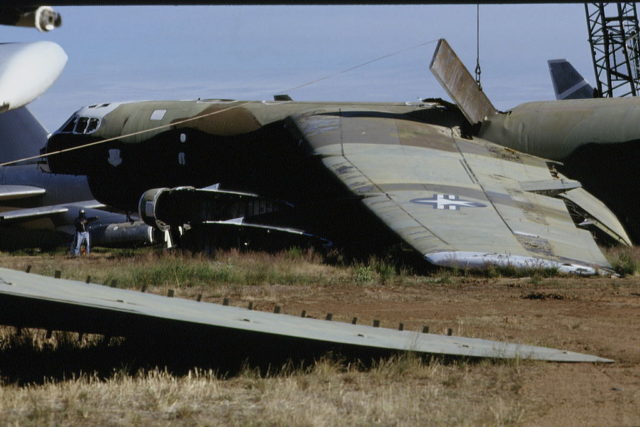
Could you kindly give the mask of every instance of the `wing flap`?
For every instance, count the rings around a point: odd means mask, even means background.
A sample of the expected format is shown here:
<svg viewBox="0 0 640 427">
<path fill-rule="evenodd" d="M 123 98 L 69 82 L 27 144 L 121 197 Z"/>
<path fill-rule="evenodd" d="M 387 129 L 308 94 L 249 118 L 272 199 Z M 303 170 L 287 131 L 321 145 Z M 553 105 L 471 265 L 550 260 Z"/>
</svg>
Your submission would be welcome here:
<svg viewBox="0 0 640 427">
<path fill-rule="evenodd" d="M 610 236 L 613 240 L 618 242 L 627 246 L 632 246 L 631 240 L 622 225 L 614 214 L 599 200 L 582 188 L 578 188 L 558 194 L 560 197 L 574 204 L 587 214 L 583 216 L 585 221 L 594 225 L 603 232 Z"/>
<path fill-rule="evenodd" d="M 440 39 L 435 51 L 430 65 L 430 69 L 438 81 L 454 100 L 471 124 L 482 122 L 487 118 L 497 113 L 497 111 L 461 61 L 445 39 Z"/>
<path fill-rule="evenodd" d="M 461 154 L 481 184 L 487 196 L 506 225 L 527 251 L 546 256 L 557 256 L 564 259 L 578 259 L 591 260 L 591 263 L 608 268 L 609 264 L 595 243 L 590 233 L 576 227 L 566 206 L 562 200 L 542 194 L 533 193 L 525 190 L 532 182 L 545 182 L 547 188 L 562 188 L 567 182 L 564 178 L 553 176 L 544 160 L 497 147 L 490 143 L 479 141 L 476 145 L 466 141 L 457 141 Z M 500 150 L 509 151 L 509 156 L 506 160 Z M 484 154 L 479 148 L 485 148 Z M 550 184 L 557 180 L 557 185 Z"/>
</svg>

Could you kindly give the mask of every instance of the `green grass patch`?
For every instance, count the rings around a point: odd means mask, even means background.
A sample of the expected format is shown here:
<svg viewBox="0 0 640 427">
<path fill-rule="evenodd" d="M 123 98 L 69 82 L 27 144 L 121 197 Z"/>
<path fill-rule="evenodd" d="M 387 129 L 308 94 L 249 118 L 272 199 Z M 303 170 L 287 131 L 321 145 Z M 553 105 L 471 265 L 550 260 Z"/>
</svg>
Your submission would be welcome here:
<svg viewBox="0 0 640 427">
<path fill-rule="evenodd" d="M 615 248 L 610 248 L 605 251 L 606 255 L 614 270 L 617 273 L 624 276 L 637 274 L 640 269 L 640 253 L 637 248 L 619 247 L 613 247 Z"/>
</svg>

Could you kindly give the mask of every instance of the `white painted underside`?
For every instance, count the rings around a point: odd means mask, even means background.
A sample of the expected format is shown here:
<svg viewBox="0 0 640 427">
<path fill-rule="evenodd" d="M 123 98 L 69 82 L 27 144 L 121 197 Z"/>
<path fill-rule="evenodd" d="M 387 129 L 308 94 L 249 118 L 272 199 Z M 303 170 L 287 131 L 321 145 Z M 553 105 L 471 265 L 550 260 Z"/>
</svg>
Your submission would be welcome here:
<svg viewBox="0 0 640 427">
<path fill-rule="evenodd" d="M 460 251 L 447 251 L 428 254 L 425 254 L 425 259 L 435 265 L 454 268 L 481 269 L 485 269 L 491 266 L 506 267 L 512 267 L 522 269 L 556 269 L 559 273 L 585 275 L 594 275 L 599 273 L 599 270 L 591 266 L 580 264 L 566 262 L 566 263 L 534 257 L 504 254 Z"/>
</svg>

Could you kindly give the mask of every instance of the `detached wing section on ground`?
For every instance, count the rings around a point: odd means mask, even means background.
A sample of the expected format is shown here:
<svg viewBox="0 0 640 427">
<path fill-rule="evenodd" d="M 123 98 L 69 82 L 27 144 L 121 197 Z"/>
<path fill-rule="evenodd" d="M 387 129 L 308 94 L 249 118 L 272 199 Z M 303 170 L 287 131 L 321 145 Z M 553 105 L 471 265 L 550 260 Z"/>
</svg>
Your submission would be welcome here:
<svg viewBox="0 0 640 427">
<path fill-rule="evenodd" d="M 235 307 L 161 296 L 68 280 L 57 279 L 0 268 L 0 324 L 22 327 L 34 327 L 58 330 L 99 333 L 115 336 L 125 336 L 137 339 L 161 336 L 163 340 L 194 338 L 193 345 L 210 349 L 217 353 L 228 354 L 232 348 L 238 357 L 258 356 L 262 358 L 275 351 L 287 356 L 306 351 L 316 356 L 330 350 L 340 352 L 373 349 L 478 357 L 503 358 L 518 358 L 566 362 L 611 362 L 611 360 L 589 355 L 541 347 L 514 344 L 488 340 L 450 336 L 343 323 L 281 314 L 275 314 Z"/>
<path fill-rule="evenodd" d="M 456 135 L 451 128 L 411 121 L 403 117 L 351 111 L 319 112 L 291 117 L 294 127 L 313 154 L 321 157 L 323 164 L 385 224 L 432 263 L 441 266 L 468 268 L 485 267 L 491 264 L 521 268 L 556 268 L 560 271 L 592 275 L 600 269 L 611 269 L 609 264 L 597 246 L 590 232 L 576 227 L 564 201 L 555 197 L 580 187 L 578 182 L 569 180 L 554 172 L 545 160 L 516 152 L 480 139 L 466 139 Z M 609 228 L 621 232 L 620 240 L 629 241 L 613 215 Z M 607 209 L 585 191 L 580 194 L 601 209 Z"/>
</svg>

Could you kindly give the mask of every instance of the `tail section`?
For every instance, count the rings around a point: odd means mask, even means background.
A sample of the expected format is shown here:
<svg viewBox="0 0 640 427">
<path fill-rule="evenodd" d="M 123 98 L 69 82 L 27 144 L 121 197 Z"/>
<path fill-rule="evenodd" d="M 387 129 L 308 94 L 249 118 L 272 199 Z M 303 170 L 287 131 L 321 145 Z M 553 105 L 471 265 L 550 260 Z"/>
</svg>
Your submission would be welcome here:
<svg viewBox="0 0 640 427">
<path fill-rule="evenodd" d="M 26 107 L 22 107 L 17 109 L 5 112 L 0 114 L 0 163 L 20 159 L 39 154 L 39 150 L 46 144 L 47 138 L 47 132 L 37 119 L 36 119 Z"/>
<path fill-rule="evenodd" d="M 592 87 L 574 67 L 566 59 L 548 60 L 549 70 L 554 88 L 556 99 L 560 100 L 569 99 L 581 99 L 594 97 L 594 91 Z"/>
</svg>

